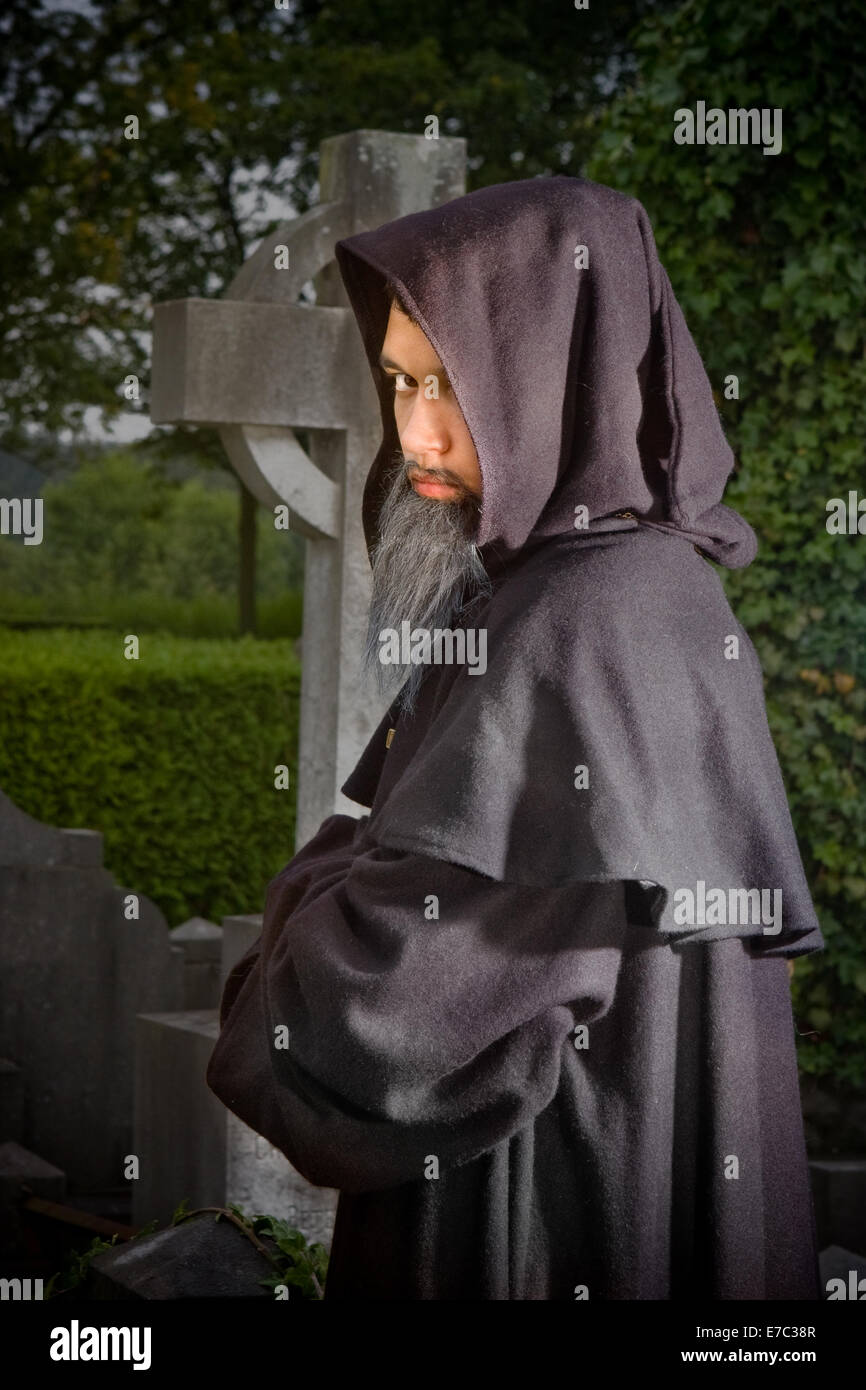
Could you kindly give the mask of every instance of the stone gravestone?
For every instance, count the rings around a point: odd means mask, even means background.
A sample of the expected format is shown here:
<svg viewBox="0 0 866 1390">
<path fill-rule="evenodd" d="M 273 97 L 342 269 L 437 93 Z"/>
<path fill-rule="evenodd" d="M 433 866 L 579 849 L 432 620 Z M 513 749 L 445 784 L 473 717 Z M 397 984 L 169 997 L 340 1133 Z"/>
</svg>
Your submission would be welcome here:
<svg viewBox="0 0 866 1390">
<path fill-rule="evenodd" d="M 465 193 L 465 140 L 362 130 L 324 140 L 321 147 L 319 205 L 280 226 L 244 264 L 222 300 L 188 299 L 155 306 L 151 412 L 153 422 L 208 425 L 218 429 L 233 466 L 258 501 L 268 509 L 287 504 L 291 527 L 306 537 L 296 848 L 300 848 L 335 810 L 358 815 L 358 807 L 338 791 L 382 716 L 381 704 L 360 684 L 359 661 L 369 602 L 370 572 L 361 519 L 363 485 L 382 435 L 378 403 L 357 326 L 332 255 L 335 241 Z M 227 1201 L 289 1220 L 312 1239 L 329 1239 L 337 1193 L 309 1185 L 273 1147 L 222 1108 L 205 1086 L 204 1070 L 218 1032 L 216 1010 L 140 1017 L 136 1101 L 136 1153 L 141 1154 L 143 1179 L 135 1187 L 134 1221 L 165 1220 L 183 1196 L 194 1206 Z M 227 919 L 223 924 L 223 975 L 261 932 L 261 915 Z M 309 432 L 309 454 L 303 450 L 293 430 Z M 316 304 L 299 301 L 314 286 Z"/>
<path fill-rule="evenodd" d="M 118 1189 L 124 1185 L 124 1159 L 132 1150 L 133 1075 L 135 1016 L 143 1010 L 182 1008 L 187 956 L 182 946 L 173 944 L 164 916 L 150 900 L 138 893 L 139 918 L 128 921 L 123 910 L 126 892 L 103 865 L 103 836 L 92 830 L 51 828 L 21 810 L 0 790 L 0 1055 L 5 1061 L 0 1092 L 7 1107 L 0 1123 L 3 1139 L 16 1142 L 61 1169 L 80 1190 Z"/>
<path fill-rule="evenodd" d="M 289 1163 L 284 1155 L 225 1108 L 204 1083 L 205 1068 L 218 1036 L 218 1010 L 187 1008 L 165 1013 L 140 1013 L 137 1020 L 134 1151 L 141 1160 L 140 1176 L 133 1186 L 133 1221 L 140 1227 L 155 1218 L 165 1225 L 184 1197 L 191 1208 L 237 1204 L 248 1214 L 262 1212 L 281 1217 L 304 1232 L 309 1240 L 330 1241 L 337 1193 L 310 1185 Z M 224 918 L 222 979 L 262 930 L 262 914 Z"/>
</svg>

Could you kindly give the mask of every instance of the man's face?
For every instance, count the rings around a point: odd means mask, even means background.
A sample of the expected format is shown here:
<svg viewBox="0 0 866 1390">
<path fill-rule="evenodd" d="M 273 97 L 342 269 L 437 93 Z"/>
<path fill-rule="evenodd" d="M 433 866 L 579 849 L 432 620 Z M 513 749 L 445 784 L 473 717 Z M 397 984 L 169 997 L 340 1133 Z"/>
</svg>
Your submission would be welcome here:
<svg viewBox="0 0 866 1390">
<path fill-rule="evenodd" d="M 379 364 L 394 383 L 394 417 L 402 451 L 407 461 L 409 479 L 417 494 L 441 501 L 453 501 L 471 495 L 481 502 L 482 480 L 475 446 L 441 361 L 421 328 L 411 322 L 396 306 L 392 305 Z"/>
<path fill-rule="evenodd" d="M 373 673 L 383 694 L 405 681 L 402 708 L 411 711 L 425 674 L 423 666 L 398 667 L 381 664 L 382 635 L 408 621 L 411 629 L 448 629 L 463 616 L 471 603 L 489 593 L 491 585 L 475 542 L 482 505 L 482 481 L 475 447 L 442 365 L 425 334 L 398 309 L 392 307 L 379 365 L 394 382 L 394 416 L 401 447 L 378 516 L 378 540 L 373 557 L 372 592 L 363 662 L 365 671 Z"/>
</svg>

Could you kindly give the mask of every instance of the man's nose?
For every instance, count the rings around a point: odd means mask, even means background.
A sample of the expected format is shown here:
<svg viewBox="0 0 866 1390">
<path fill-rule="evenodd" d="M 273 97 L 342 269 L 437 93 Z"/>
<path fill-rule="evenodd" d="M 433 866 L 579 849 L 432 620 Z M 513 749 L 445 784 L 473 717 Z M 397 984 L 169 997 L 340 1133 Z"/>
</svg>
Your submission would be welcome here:
<svg viewBox="0 0 866 1390">
<path fill-rule="evenodd" d="M 401 441 L 404 452 L 421 456 L 418 461 L 423 463 L 423 455 L 430 453 L 444 453 L 449 445 L 448 429 L 438 402 L 424 399 L 420 391 L 418 397 L 413 404 L 409 419 L 404 425 L 401 435 Z"/>
</svg>

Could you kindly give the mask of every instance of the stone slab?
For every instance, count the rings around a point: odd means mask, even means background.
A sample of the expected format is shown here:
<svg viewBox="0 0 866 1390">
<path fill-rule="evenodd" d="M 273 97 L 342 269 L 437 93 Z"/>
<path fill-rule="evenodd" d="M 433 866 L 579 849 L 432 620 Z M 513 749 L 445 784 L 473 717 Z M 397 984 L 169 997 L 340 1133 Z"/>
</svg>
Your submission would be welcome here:
<svg viewBox="0 0 866 1390">
<path fill-rule="evenodd" d="M 91 1299 L 134 1299 L 138 1300 L 200 1298 L 274 1298 L 273 1294 L 256 1282 L 272 1273 L 272 1266 L 239 1229 L 226 1220 L 216 1221 L 211 1213 L 188 1219 L 173 1227 L 137 1238 L 95 1257 L 91 1263 L 86 1293 Z"/>
<path fill-rule="evenodd" d="M 24 1233 L 26 1219 L 21 1210 L 22 1187 L 26 1186 L 33 1195 L 48 1201 L 62 1201 L 66 1191 L 66 1176 L 62 1170 L 14 1141 L 0 1142 L 0 1257 L 6 1261 L 25 1250 L 26 1242 Z"/>
</svg>

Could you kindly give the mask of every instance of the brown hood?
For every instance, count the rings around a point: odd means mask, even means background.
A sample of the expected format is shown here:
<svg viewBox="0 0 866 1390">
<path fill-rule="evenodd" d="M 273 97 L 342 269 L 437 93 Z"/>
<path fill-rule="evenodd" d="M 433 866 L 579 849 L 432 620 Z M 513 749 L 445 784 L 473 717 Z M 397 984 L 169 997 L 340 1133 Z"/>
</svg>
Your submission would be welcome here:
<svg viewBox="0 0 866 1390">
<path fill-rule="evenodd" d="M 647 213 L 637 200 L 585 179 L 556 175 L 489 186 L 429 210 L 405 216 L 336 243 L 336 257 L 364 342 L 382 406 L 383 438 L 364 489 L 363 519 L 368 548 L 375 542 L 378 512 L 394 452 L 399 449 L 391 395 L 377 363 L 389 317 L 383 279 L 394 280 L 444 365 L 476 447 L 482 477 L 483 506 L 478 543 L 484 555 L 504 560 L 550 537 L 573 531 L 576 542 L 588 534 L 574 526 L 576 506 L 588 508 L 588 533 L 645 525 L 680 534 L 726 568 L 749 565 L 757 550 L 756 536 L 744 518 L 720 502 L 735 461 L 722 429 L 710 383 L 658 255 Z M 580 269 L 580 247 L 585 247 L 589 265 Z"/>
</svg>

